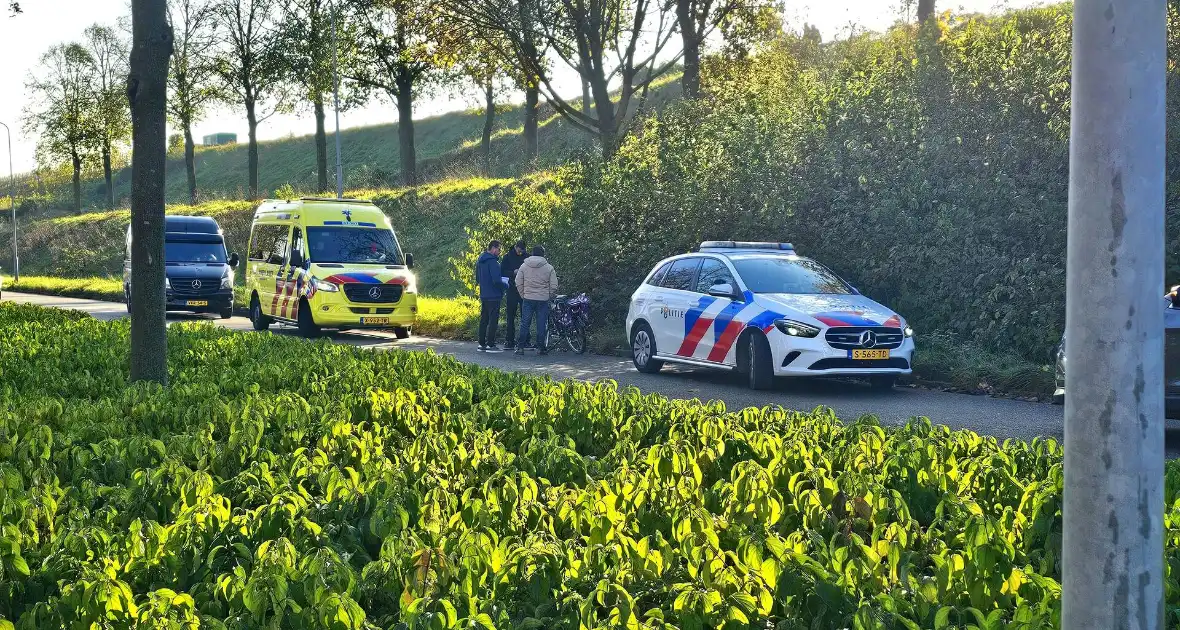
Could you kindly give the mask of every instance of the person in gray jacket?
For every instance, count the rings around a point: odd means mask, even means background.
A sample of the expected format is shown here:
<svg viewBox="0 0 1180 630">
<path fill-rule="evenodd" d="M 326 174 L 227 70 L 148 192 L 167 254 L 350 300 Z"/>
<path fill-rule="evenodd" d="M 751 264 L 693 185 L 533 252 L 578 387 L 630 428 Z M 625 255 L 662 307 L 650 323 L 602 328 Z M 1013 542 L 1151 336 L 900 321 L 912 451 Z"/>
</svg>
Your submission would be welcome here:
<svg viewBox="0 0 1180 630">
<path fill-rule="evenodd" d="M 547 354 L 546 345 L 546 331 L 549 312 L 549 301 L 557 296 L 558 280 L 554 267 L 545 259 L 545 249 L 539 245 L 533 248 L 532 255 L 523 262 L 516 273 L 516 288 L 523 302 L 521 323 L 517 336 L 516 354 L 522 354 L 529 343 L 530 326 L 534 317 L 537 321 L 537 346 L 541 355 Z"/>
</svg>

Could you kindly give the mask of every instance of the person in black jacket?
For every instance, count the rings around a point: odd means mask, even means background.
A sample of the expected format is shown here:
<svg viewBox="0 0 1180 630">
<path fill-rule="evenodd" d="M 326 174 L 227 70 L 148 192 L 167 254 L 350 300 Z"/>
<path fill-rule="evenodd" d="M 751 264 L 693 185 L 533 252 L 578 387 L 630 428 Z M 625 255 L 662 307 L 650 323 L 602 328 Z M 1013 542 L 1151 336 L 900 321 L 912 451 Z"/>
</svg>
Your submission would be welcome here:
<svg viewBox="0 0 1180 630">
<path fill-rule="evenodd" d="M 475 269 L 481 304 L 481 311 L 479 327 L 479 351 L 488 352 L 502 352 L 496 343 L 500 304 L 506 285 L 502 274 L 499 259 L 502 244 L 497 240 L 492 240 L 488 245 L 487 249 L 478 259 Z"/>
<path fill-rule="evenodd" d="M 506 306 L 506 348 L 515 348 L 516 322 L 517 316 L 520 311 L 522 301 L 516 286 L 516 273 L 527 256 L 526 244 L 523 238 L 516 242 L 511 250 L 505 255 L 501 264 L 501 273 L 509 279 L 509 286 L 505 294 Z"/>
</svg>

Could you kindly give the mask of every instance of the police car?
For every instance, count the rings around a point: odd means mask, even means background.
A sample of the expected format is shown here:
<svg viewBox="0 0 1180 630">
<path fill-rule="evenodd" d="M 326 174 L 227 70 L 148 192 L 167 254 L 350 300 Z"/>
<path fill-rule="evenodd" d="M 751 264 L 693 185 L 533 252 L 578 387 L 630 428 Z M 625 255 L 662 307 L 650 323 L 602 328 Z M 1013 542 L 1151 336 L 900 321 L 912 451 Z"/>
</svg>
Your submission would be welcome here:
<svg viewBox="0 0 1180 630">
<path fill-rule="evenodd" d="M 644 373 L 656 373 L 667 362 L 743 373 L 753 389 L 768 389 L 776 376 L 865 376 L 875 388 L 890 389 L 900 375 L 910 374 L 914 348 L 913 331 L 902 317 L 865 296 L 820 263 L 798 255 L 790 243 L 707 241 L 695 253 L 667 258 L 656 265 L 632 297 L 625 327 L 636 368 Z"/>
</svg>

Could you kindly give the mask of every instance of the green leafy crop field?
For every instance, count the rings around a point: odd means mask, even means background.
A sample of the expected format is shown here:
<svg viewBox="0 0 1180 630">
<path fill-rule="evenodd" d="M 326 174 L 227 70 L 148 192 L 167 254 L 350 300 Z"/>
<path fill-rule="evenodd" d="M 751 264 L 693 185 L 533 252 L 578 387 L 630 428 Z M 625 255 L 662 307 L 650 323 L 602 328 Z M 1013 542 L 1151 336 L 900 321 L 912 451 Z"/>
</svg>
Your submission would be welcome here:
<svg viewBox="0 0 1180 630">
<path fill-rule="evenodd" d="M 587 628 L 1039 628 L 1059 625 L 1062 451 L 1053 441 L 1004 442 L 915 420 L 904 428 L 885 428 L 869 417 L 845 424 L 822 409 L 807 414 L 778 409 L 727 411 L 720 404 L 676 401 L 604 384 L 557 382 L 481 369 L 431 354 L 364 350 L 269 335 L 231 333 L 208 325 L 178 324 L 169 328 L 171 387 L 127 386 L 128 325 L 0 303 L 0 383 L 0 616 L 20 628 Z M 1173 565 L 1180 561 L 1180 506 L 1167 513 L 1168 615 L 1175 622 L 1180 605 Z M 1170 465 L 1166 502 L 1177 501 L 1177 469 Z"/>
</svg>

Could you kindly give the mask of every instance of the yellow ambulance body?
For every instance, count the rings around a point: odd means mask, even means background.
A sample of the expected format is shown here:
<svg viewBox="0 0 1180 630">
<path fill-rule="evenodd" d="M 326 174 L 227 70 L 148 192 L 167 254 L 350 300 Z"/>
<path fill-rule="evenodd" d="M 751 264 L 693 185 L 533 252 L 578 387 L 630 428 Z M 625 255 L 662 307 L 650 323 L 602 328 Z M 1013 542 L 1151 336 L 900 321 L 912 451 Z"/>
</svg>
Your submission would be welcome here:
<svg viewBox="0 0 1180 630">
<path fill-rule="evenodd" d="M 314 336 L 322 328 L 351 329 L 392 329 L 400 339 L 408 337 L 417 317 L 417 290 L 412 255 L 403 252 L 386 214 L 368 201 L 306 198 L 297 200 L 267 200 L 258 207 L 254 216 L 246 263 L 246 285 L 250 301 L 250 317 L 256 330 L 264 330 L 276 321 L 295 325 L 305 336 Z"/>
</svg>

